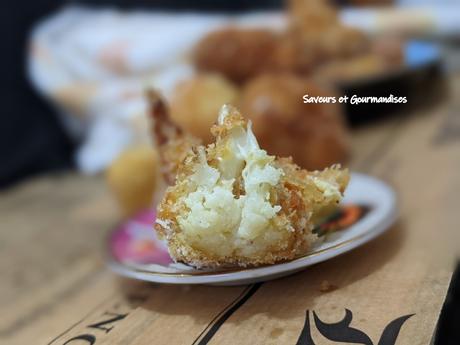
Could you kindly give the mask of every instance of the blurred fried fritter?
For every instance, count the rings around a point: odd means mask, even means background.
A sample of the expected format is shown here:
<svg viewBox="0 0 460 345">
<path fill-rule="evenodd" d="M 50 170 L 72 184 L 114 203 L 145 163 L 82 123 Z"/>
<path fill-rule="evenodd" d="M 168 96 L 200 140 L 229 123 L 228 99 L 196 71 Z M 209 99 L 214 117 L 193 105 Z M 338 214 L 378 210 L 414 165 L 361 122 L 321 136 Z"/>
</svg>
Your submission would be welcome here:
<svg viewBox="0 0 460 345">
<path fill-rule="evenodd" d="M 321 81 L 326 81 L 332 83 L 354 81 L 379 75 L 397 68 L 403 64 L 404 60 L 404 52 L 402 42 L 398 39 L 390 37 L 385 37 L 374 40 L 369 51 L 363 54 L 358 55 L 335 60 L 328 62 L 318 67 L 314 73 L 314 79 Z"/>
<path fill-rule="evenodd" d="M 131 147 L 123 152 L 111 165 L 106 172 L 106 177 L 109 187 L 116 198 L 125 217 L 131 216 L 137 212 L 151 207 L 153 197 L 157 184 L 157 177 L 159 168 L 157 152 L 154 148 L 147 146 Z"/>
<path fill-rule="evenodd" d="M 193 56 L 194 63 L 198 70 L 220 73 L 230 80 L 237 83 L 243 82 L 249 78 L 271 68 L 272 63 L 270 58 L 278 42 L 278 38 L 276 34 L 268 30 L 258 29 L 239 29 L 231 27 L 212 32 L 203 38 L 196 46 Z"/>
<path fill-rule="evenodd" d="M 306 79 L 284 74 L 280 75 L 263 75 L 249 82 L 243 89 L 240 104 L 242 110 L 253 121 L 255 133 L 262 146 L 271 154 L 283 156 L 292 156 L 295 163 L 306 169 L 321 169 L 334 163 L 346 161 L 349 153 L 348 135 L 338 103 L 303 103 L 303 95 L 331 97 L 335 96 L 335 92 Z"/>
<path fill-rule="evenodd" d="M 385 71 L 387 68 L 386 64 L 382 57 L 374 54 L 366 54 L 343 60 L 338 60 L 332 61 L 321 66 L 314 72 L 314 78 L 319 81 L 334 83 L 341 82 L 353 81 L 374 76 Z"/>
<path fill-rule="evenodd" d="M 356 29 L 342 25 L 334 7 L 324 0 L 295 0 L 290 2 L 288 9 L 289 28 L 281 34 L 261 29 L 240 29 L 229 27 L 212 32 L 203 38 L 196 46 L 193 57 L 194 63 L 198 70 L 216 72 L 237 83 L 242 83 L 253 77 L 269 72 L 279 71 L 309 74 L 318 66 L 329 61 L 347 58 L 370 51 L 370 41 L 364 33 Z"/>
<path fill-rule="evenodd" d="M 288 159 L 278 159 L 260 148 L 249 124 L 234 107 L 223 106 L 217 123 L 211 130 L 216 142 L 205 147 L 201 145 L 189 153 L 179 168 L 175 185 L 168 188 L 165 197 L 159 206 L 155 229 L 167 242 L 170 254 L 177 261 L 200 267 L 257 266 L 292 259 L 307 252 L 317 237 L 311 232 L 317 220 L 340 201 L 349 179 L 348 172 L 336 166 L 321 172 L 310 172 L 300 169 Z"/>
<path fill-rule="evenodd" d="M 340 25 L 336 25 L 326 30 L 323 37 L 324 41 L 323 49 L 324 51 L 325 57 L 344 58 L 357 55 L 367 51 L 370 49 L 370 41 L 367 35 L 363 32 L 357 29 Z"/>
<path fill-rule="evenodd" d="M 289 20 L 289 26 L 291 31 L 299 32 L 312 31 L 320 31 L 335 25 L 339 22 L 339 16 L 336 8 L 330 4 L 330 1 L 326 0 L 289 0 L 288 3 L 287 12 Z"/>
<path fill-rule="evenodd" d="M 289 26 L 276 48 L 272 60 L 272 64 L 282 70 L 295 72 L 303 74 L 309 74 L 318 66 L 324 63 L 353 56 L 364 53 L 370 49 L 370 41 L 364 33 L 356 29 L 347 27 L 341 24 L 336 11 L 327 1 L 319 0 L 293 0 L 288 8 Z"/>
<path fill-rule="evenodd" d="M 404 44 L 402 40 L 397 37 L 381 37 L 377 38 L 372 42 L 372 46 L 371 51 L 375 54 L 382 57 L 388 67 L 397 67 L 401 66 L 404 62 L 405 55 L 404 48 Z"/>
<path fill-rule="evenodd" d="M 217 74 L 200 74 L 179 84 L 175 89 L 171 103 L 171 116 L 174 122 L 178 124 L 183 129 L 196 137 L 202 139 L 204 143 L 209 143 L 212 139 L 209 128 L 213 125 L 222 104 L 229 103 L 235 103 L 238 97 L 239 92 L 237 88 L 223 77 Z"/>
<path fill-rule="evenodd" d="M 305 75 L 311 73 L 319 66 L 325 63 L 358 55 L 369 50 L 369 42 L 367 37 L 361 32 L 355 29 L 339 26 L 333 26 L 321 31 L 310 31 L 299 34 L 293 33 L 285 33 L 283 38 L 277 46 L 271 58 L 272 64 L 272 70 L 289 71 Z"/>
</svg>

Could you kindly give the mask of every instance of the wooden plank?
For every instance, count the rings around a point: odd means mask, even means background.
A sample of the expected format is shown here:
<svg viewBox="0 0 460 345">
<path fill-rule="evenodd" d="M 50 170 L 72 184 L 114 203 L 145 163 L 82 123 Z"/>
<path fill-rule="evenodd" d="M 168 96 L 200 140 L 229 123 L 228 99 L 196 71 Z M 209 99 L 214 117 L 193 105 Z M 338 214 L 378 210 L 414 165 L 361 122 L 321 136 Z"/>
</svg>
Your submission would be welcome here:
<svg viewBox="0 0 460 345">
<path fill-rule="evenodd" d="M 316 344 L 332 344 L 323 338 L 314 323 L 313 310 L 323 322 L 337 322 L 343 318 L 347 308 L 353 313 L 352 327 L 362 330 L 376 344 L 385 326 L 398 317 L 414 314 L 403 325 L 396 344 L 427 344 L 433 332 L 451 275 L 452 261 L 456 195 L 460 192 L 460 182 L 457 176 L 460 165 L 460 141 L 454 130 L 458 106 L 454 104 L 427 111 L 407 119 L 398 118 L 354 132 L 352 168 L 376 175 L 394 185 L 400 197 L 401 218 L 397 225 L 381 238 L 354 251 L 287 278 L 248 287 L 177 287 L 146 284 L 117 278 L 104 268 L 100 248 L 107 231 L 117 223 L 117 210 L 101 179 L 69 175 L 39 179 L 5 193 L 0 199 L 1 227 L 10 230 L 0 232 L 0 266 L 4 283 L 0 284 L 0 305 L 5 316 L 0 321 L 0 340 L 10 344 L 66 344 L 90 344 L 95 339 L 95 344 L 273 344 L 296 343 L 300 338 L 306 344 L 305 314 L 310 310 L 311 335 Z M 334 291 L 324 292 L 324 280 L 336 287 Z"/>
</svg>

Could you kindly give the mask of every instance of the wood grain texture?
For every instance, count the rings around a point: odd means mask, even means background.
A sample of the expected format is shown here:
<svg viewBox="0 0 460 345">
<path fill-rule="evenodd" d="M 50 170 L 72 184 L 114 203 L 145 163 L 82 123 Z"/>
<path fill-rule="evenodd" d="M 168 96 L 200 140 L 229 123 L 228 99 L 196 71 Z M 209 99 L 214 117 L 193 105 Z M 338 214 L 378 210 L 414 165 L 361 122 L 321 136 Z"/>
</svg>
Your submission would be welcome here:
<svg viewBox="0 0 460 345">
<path fill-rule="evenodd" d="M 121 279 L 108 272 L 103 264 L 101 250 L 106 233 L 119 221 L 116 208 L 100 177 L 89 178 L 74 174 L 42 177 L 3 193 L 0 199 L 0 269 L 2 280 L 0 287 L 0 344 L 127 344 L 132 345 L 167 344 L 296 344 L 304 326 L 306 310 L 314 311 L 323 322 L 340 322 L 348 308 L 353 312 L 352 326 L 365 332 L 375 345 L 386 325 L 398 317 L 413 314 L 403 325 L 396 344 L 427 345 L 432 336 L 452 273 L 456 239 L 457 197 L 460 193 L 460 131 L 455 131 L 460 105 L 447 102 L 434 108 L 424 110 L 410 117 L 398 118 L 356 130 L 353 134 L 353 158 L 351 168 L 380 177 L 394 186 L 399 196 L 400 219 L 392 229 L 380 238 L 352 252 L 317 265 L 293 276 L 255 286 L 225 287 L 195 286 L 164 286 Z M 310 312 L 311 336 L 316 344 L 334 344 L 320 335 Z M 324 280 L 338 287 L 332 292 L 321 292 Z M 460 80 L 453 85 L 454 93 L 458 95 Z"/>
</svg>

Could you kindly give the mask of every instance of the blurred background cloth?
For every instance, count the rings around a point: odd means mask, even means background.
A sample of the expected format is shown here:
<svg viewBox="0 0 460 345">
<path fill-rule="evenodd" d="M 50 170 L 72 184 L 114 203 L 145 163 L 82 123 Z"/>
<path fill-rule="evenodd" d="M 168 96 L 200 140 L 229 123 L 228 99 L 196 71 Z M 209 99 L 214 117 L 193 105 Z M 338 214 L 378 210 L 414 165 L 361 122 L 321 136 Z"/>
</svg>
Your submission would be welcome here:
<svg viewBox="0 0 460 345">
<path fill-rule="evenodd" d="M 111 9 L 97 10 L 79 7 L 71 7 L 63 10 L 38 25 L 32 33 L 29 70 L 33 85 L 59 109 L 64 123 L 74 139 L 83 141 L 76 154 L 76 160 L 79 170 L 88 173 L 94 173 L 102 170 L 128 146 L 149 141 L 149 136 L 144 93 L 147 88 L 158 88 L 167 99 L 177 83 L 194 73 L 188 58 L 193 47 L 204 35 L 221 26 L 231 24 L 247 27 L 269 27 L 275 29 L 282 27 L 284 22 L 280 14 L 256 13 L 234 17 L 219 15 L 149 13 L 137 11 L 127 13 Z"/>
</svg>

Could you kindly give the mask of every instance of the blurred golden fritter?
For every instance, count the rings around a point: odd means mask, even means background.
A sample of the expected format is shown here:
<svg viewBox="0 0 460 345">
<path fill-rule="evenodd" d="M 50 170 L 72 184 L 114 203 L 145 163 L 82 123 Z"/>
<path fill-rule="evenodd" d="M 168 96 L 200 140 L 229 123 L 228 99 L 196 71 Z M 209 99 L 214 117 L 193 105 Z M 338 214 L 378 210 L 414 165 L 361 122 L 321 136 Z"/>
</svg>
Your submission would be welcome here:
<svg viewBox="0 0 460 345">
<path fill-rule="evenodd" d="M 194 63 L 198 70 L 216 72 L 237 83 L 243 83 L 251 78 L 267 72 L 290 72 L 306 75 L 311 74 L 317 66 L 336 60 L 351 57 L 369 52 L 370 48 L 370 41 L 366 34 L 356 29 L 344 26 L 340 21 L 336 9 L 325 0 L 290 1 L 288 8 L 288 29 L 281 33 L 275 33 L 271 31 L 262 29 L 241 29 L 229 27 L 212 32 L 203 38 L 196 46 L 193 57 Z"/>
<path fill-rule="evenodd" d="M 341 82 L 348 82 L 373 77 L 395 69 L 402 65 L 404 61 L 404 52 L 402 42 L 394 38 L 388 37 L 386 38 L 380 38 L 373 41 L 369 52 L 351 57 L 347 57 L 327 62 L 317 68 L 314 73 L 314 78 L 319 81 L 334 83 Z"/>
<path fill-rule="evenodd" d="M 370 42 L 367 36 L 359 30 L 342 25 L 338 17 L 336 9 L 330 5 L 328 1 L 320 0 L 294 0 L 289 3 L 288 11 L 289 25 L 287 30 L 279 41 L 272 58 L 272 65 L 282 70 L 305 74 L 311 73 L 317 66 L 330 61 L 349 57 L 364 53 L 369 50 Z"/>
<path fill-rule="evenodd" d="M 271 154 L 283 156 L 292 156 L 295 163 L 306 169 L 321 169 L 334 163 L 346 162 L 349 152 L 348 135 L 338 103 L 303 103 L 303 95 L 331 97 L 336 96 L 334 92 L 306 79 L 290 75 L 264 75 L 250 81 L 243 89 L 240 104 L 241 109 L 253 121 L 255 133 L 262 146 Z"/>
<path fill-rule="evenodd" d="M 193 61 L 198 70 L 212 72 L 220 73 L 233 82 L 240 83 L 253 76 L 257 75 L 261 72 L 271 68 L 272 63 L 270 58 L 278 42 L 278 38 L 276 34 L 268 30 L 258 29 L 239 29 L 231 27 L 212 32 L 203 38 L 196 46 L 193 56 Z"/>
<path fill-rule="evenodd" d="M 171 116 L 174 122 L 186 131 L 198 138 L 202 139 L 204 143 L 209 143 L 211 139 L 209 128 L 215 123 L 216 115 L 219 111 L 222 104 L 229 103 L 235 103 L 239 95 L 238 89 L 231 83 L 221 76 L 216 74 L 200 74 L 179 84 L 175 89 L 171 103 Z"/>
<path fill-rule="evenodd" d="M 287 13 L 289 21 L 289 30 L 293 32 L 299 32 L 314 31 L 319 32 L 337 24 L 339 22 L 339 18 L 337 10 L 334 6 L 331 6 L 330 1 L 326 0 L 288 0 Z"/>
<path fill-rule="evenodd" d="M 361 32 L 355 29 L 339 26 L 333 26 L 321 31 L 310 31 L 299 34 L 295 33 L 285 33 L 276 48 L 271 59 L 272 70 L 288 71 L 306 75 L 311 73 L 319 66 L 327 62 L 359 55 L 369 50 L 369 45 L 368 38 Z"/>
<path fill-rule="evenodd" d="M 357 29 L 340 25 L 338 25 L 330 28 L 324 32 L 323 39 L 324 39 L 323 50 L 325 57 L 344 58 L 357 55 L 367 51 L 370 49 L 370 41 L 367 35 L 363 32 Z"/>
<path fill-rule="evenodd" d="M 131 216 L 137 212 L 151 207 L 153 197 L 157 183 L 157 177 L 159 168 L 157 152 L 154 148 L 147 146 L 139 146 L 130 148 L 125 151 L 111 164 L 106 173 L 106 178 L 109 186 L 113 194 L 114 194 L 125 217 Z"/>
<path fill-rule="evenodd" d="M 385 63 L 389 67 L 399 67 L 404 63 L 405 55 L 404 47 L 404 43 L 401 38 L 388 36 L 389 37 L 380 37 L 373 40 L 371 50 L 375 55 L 381 56 Z"/>
<path fill-rule="evenodd" d="M 332 61 L 321 66 L 314 72 L 314 78 L 319 81 L 328 82 L 332 83 L 354 81 L 373 76 L 383 72 L 387 69 L 387 65 L 382 57 L 374 54 L 366 54 L 343 60 L 338 60 Z"/>
<path fill-rule="evenodd" d="M 211 130 L 216 142 L 206 146 L 196 146 L 179 165 L 175 184 L 169 187 L 159 207 L 155 227 L 161 237 L 166 240 L 170 254 L 174 260 L 198 267 L 217 267 L 256 266 L 288 260 L 307 253 L 317 238 L 312 231 L 318 220 L 337 206 L 348 183 L 348 172 L 336 166 L 317 173 L 301 170 L 288 159 L 276 158 L 260 148 L 251 126 L 234 107 L 222 106 L 217 123 Z"/>
</svg>

